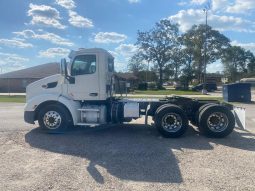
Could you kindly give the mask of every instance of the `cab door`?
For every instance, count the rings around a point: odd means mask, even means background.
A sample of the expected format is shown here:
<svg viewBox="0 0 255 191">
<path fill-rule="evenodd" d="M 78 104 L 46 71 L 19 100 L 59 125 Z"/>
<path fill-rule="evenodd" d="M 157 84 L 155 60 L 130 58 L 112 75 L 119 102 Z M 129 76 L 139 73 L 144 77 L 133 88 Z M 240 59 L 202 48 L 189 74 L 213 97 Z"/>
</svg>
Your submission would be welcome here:
<svg viewBox="0 0 255 191">
<path fill-rule="evenodd" d="M 74 83 L 68 85 L 68 94 L 75 100 L 98 100 L 99 98 L 99 89 L 100 91 L 99 82 L 99 63 L 98 58 L 99 58 L 97 54 L 86 54 L 82 55 L 77 55 L 74 59 L 72 63 L 70 71 L 71 75 L 74 79 Z"/>
</svg>

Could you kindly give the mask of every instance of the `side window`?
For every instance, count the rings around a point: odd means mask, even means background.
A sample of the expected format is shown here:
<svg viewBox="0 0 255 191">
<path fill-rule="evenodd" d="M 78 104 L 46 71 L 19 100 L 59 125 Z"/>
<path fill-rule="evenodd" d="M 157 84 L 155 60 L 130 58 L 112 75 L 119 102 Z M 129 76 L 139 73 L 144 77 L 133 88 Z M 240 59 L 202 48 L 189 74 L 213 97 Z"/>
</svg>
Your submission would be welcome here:
<svg viewBox="0 0 255 191">
<path fill-rule="evenodd" d="M 114 59 L 112 58 L 108 58 L 108 71 L 110 72 L 114 72 Z"/>
<path fill-rule="evenodd" d="M 88 74 L 92 74 L 96 72 L 96 55 L 82 55 L 78 56 L 74 59 L 71 70 L 71 75 L 74 76 Z"/>
</svg>

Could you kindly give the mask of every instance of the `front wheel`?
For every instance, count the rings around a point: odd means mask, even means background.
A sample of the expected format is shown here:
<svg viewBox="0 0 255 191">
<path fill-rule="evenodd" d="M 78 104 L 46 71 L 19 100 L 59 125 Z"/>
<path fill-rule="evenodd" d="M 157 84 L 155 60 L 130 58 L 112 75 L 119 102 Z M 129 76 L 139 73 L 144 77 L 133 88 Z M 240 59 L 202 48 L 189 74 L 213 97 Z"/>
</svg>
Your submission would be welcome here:
<svg viewBox="0 0 255 191">
<path fill-rule="evenodd" d="M 158 130 L 162 135 L 163 136 L 169 138 L 174 138 L 182 136 L 186 131 L 188 126 L 188 120 L 186 116 L 184 111 L 179 107 L 174 105 L 168 104 L 160 106 L 155 114 L 155 124 Z"/>
<path fill-rule="evenodd" d="M 72 122 L 71 116 L 70 115 L 66 108 L 60 105 L 54 105 L 48 105 L 44 107 L 39 111 L 38 116 L 38 121 L 40 128 L 50 133 L 61 133 L 67 130 L 68 126 L 71 126 Z"/>
</svg>

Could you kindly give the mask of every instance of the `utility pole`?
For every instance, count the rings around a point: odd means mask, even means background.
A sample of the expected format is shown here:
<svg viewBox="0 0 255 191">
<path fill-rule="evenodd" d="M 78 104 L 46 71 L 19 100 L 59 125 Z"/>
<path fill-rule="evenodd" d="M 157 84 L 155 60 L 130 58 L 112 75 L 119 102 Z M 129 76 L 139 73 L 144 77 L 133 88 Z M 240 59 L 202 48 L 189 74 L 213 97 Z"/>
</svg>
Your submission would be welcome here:
<svg viewBox="0 0 255 191">
<path fill-rule="evenodd" d="M 148 78 L 149 68 L 149 61 L 150 63 L 149 59 L 147 62 L 148 62 L 146 73 L 146 84 L 148 82 Z"/>
<path fill-rule="evenodd" d="M 205 13 L 206 19 L 205 32 L 204 47 L 204 78 L 203 82 L 204 80 L 202 94 L 207 94 L 206 85 L 206 70 L 207 62 L 206 64 L 207 49 L 207 32 L 208 24 L 207 20 L 208 16 L 208 10 L 209 9 L 205 8 L 203 10 Z"/>
</svg>

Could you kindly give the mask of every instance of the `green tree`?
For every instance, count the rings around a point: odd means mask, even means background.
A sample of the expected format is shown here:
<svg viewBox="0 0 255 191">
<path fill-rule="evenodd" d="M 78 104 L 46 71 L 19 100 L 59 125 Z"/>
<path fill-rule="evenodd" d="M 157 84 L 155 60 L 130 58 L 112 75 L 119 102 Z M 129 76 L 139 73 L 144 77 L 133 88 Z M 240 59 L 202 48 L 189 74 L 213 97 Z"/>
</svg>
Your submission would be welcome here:
<svg viewBox="0 0 255 191">
<path fill-rule="evenodd" d="M 163 72 L 164 76 L 163 74 L 164 81 L 168 81 L 173 75 L 174 77 L 175 71 L 172 65 L 171 64 L 167 64 L 164 69 Z"/>
<path fill-rule="evenodd" d="M 248 73 L 255 73 L 255 58 L 254 54 L 250 51 L 248 51 L 247 50 L 246 55 L 248 59 L 247 67 Z"/>
<path fill-rule="evenodd" d="M 159 86 L 161 89 L 163 82 L 163 72 L 167 63 L 171 60 L 172 56 L 172 50 L 177 46 L 178 42 L 178 35 L 179 31 L 178 26 L 177 24 L 172 24 L 169 20 L 165 19 L 166 20 L 161 20 L 160 22 L 156 23 L 155 27 L 149 31 L 145 32 L 138 31 L 137 43 L 136 44 L 139 48 L 139 50 L 144 54 L 142 54 L 144 59 L 151 62 L 155 63 L 156 67 L 157 69 L 158 67 L 159 77 Z"/>
<path fill-rule="evenodd" d="M 221 58 L 223 51 L 230 46 L 230 40 L 225 36 L 218 31 L 213 29 L 209 26 L 204 25 L 200 24 L 202 25 L 195 25 L 182 36 L 182 40 L 188 49 L 192 49 L 193 59 L 194 63 L 193 64 L 193 68 L 196 72 L 197 79 L 201 82 L 202 80 L 203 73 L 204 69 L 205 41 L 205 33 L 207 30 L 207 42 L 206 63 L 209 64 L 213 63 L 217 60 Z"/>
<path fill-rule="evenodd" d="M 248 66 L 251 67 L 252 60 L 254 59 L 254 55 L 249 51 L 247 51 L 243 48 L 239 46 L 231 46 L 225 50 L 222 59 L 222 61 L 224 65 L 224 70 L 226 74 L 230 77 L 232 81 L 234 81 L 238 80 L 248 72 Z"/>
<path fill-rule="evenodd" d="M 140 82 L 156 82 L 157 80 L 157 76 L 155 72 L 151 71 L 147 71 L 143 70 L 145 71 L 139 71 L 137 75 L 138 78 Z"/>
<path fill-rule="evenodd" d="M 137 53 L 131 57 L 130 61 L 129 59 L 128 67 L 129 71 L 133 72 L 135 75 L 139 72 L 147 69 L 145 64 L 144 63 L 144 58 L 141 53 L 137 52 L 139 53 Z"/>
<path fill-rule="evenodd" d="M 143 63 L 145 62 L 144 58 L 140 52 L 139 52 L 134 55 L 133 55 L 129 61 L 128 66 L 129 71 L 133 72 L 136 77 L 137 77 L 140 82 L 144 82 L 146 81 L 150 82 L 152 81 L 156 82 L 157 80 L 157 76 L 155 72 L 154 71 L 150 71 L 147 64 Z"/>
<path fill-rule="evenodd" d="M 186 46 L 185 48 L 181 50 L 181 56 L 182 64 L 180 78 L 179 76 L 180 81 L 184 87 L 184 89 L 188 89 L 190 82 L 194 79 L 195 75 L 195 71 L 192 66 L 193 62 L 193 49 L 190 47 Z"/>
<path fill-rule="evenodd" d="M 173 48 L 172 55 L 171 63 L 169 65 L 173 70 L 173 74 L 175 82 L 176 80 L 177 82 L 180 74 L 181 74 L 181 70 L 182 66 L 184 66 L 186 62 L 186 54 L 185 56 L 186 52 L 185 53 L 184 49 L 181 49 L 181 46 L 177 46 L 174 50 Z"/>
</svg>

